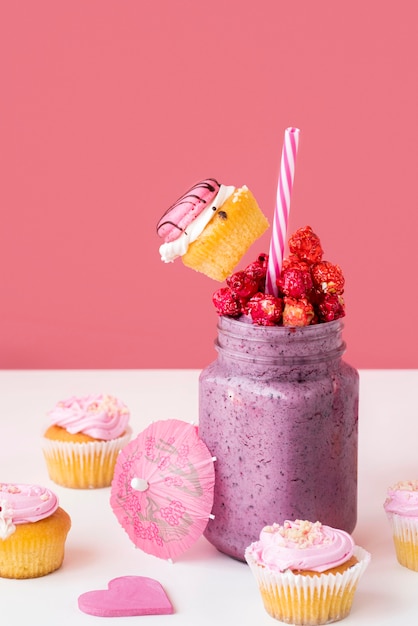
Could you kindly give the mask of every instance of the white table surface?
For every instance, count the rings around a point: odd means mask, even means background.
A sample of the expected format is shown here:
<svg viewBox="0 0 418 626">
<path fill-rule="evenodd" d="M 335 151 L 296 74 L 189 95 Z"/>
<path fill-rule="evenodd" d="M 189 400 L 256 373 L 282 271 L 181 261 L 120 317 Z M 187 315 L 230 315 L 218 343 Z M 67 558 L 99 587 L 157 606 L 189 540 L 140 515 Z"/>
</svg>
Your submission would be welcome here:
<svg viewBox="0 0 418 626">
<path fill-rule="evenodd" d="M 107 622 L 115 626 L 140 623 L 155 626 L 225 626 L 260 626 L 278 623 L 265 612 L 253 577 L 247 566 L 220 553 L 203 537 L 173 564 L 144 553 L 135 548 L 119 525 L 109 505 L 109 489 L 91 490 L 72 490 L 57 486 L 49 480 L 41 452 L 40 435 L 46 423 L 46 414 L 60 398 L 97 392 L 112 393 L 125 401 L 131 410 L 134 435 L 144 429 L 151 420 L 174 418 L 197 422 L 198 370 L 147 370 L 143 371 L 0 371 L 0 482 L 38 483 L 50 487 L 58 494 L 61 506 L 71 514 L 72 528 L 67 538 L 65 560 L 61 569 L 45 577 L 28 580 L 12 580 L 0 578 L 0 621 L 3 626 L 90 626 Z M 372 560 L 360 583 L 350 616 L 343 621 L 348 626 L 399 625 L 416 623 L 418 616 L 418 574 L 400 566 L 396 561 L 390 531 L 382 508 L 387 486 L 399 480 L 418 478 L 418 409 L 417 404 L 418 370 L 368 370 L 360 372 L 359 514 L 357 526 L 353 534 L 356 542 L 371 552 Z M 110 579 L 126 575 L 140 575 L 157 579 L 164 587 L 174 607 L 174 615 L 104 618 L 87 615 L 78 610 L 77 599 L 80 594 L 93 589 L 105 589 Z"/>
</svg>

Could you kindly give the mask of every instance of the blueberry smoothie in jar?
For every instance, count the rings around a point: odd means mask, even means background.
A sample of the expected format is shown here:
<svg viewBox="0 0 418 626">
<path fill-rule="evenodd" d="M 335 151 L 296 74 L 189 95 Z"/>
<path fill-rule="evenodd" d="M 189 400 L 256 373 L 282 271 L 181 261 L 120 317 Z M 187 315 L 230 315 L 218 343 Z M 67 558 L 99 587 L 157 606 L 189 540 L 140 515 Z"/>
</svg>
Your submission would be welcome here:
<svg viewBox="0 0 418 626">
<path fill-rule="evenodd" d="M 341 359 L 345 346 L 341 336 L 342 320 L 305 327 L 258 326 L 221 316 L 218 325 L 217 360 L 201 373 L 199 387 L 199 434 L 217 460 L 215 464 L 215 482 L 214 519 L 209 521 L 205 535 L 219 550 L 243 561 L 245 548 L 256 539 L 263 526 L 289 519 L 310 519 L 351 532 L 355 528 L 357 511 L 357 460 L 358 372 Z"/>
<path fill-rule="evenodd" d="M 222 552 L 243 561 L 245 548 L 258 538 L 261 527 L 289 520 L 304 519 L 353 532 L 357 516 L 357 465 L 359 378 L 357 370 L 343 360 L 345 345 L 342 335 L 344 311 L 342 296 L 344 281 L 339 267 L 322 260 L 322 249 L 311 228 L 299 229 L 289 242 L 292 258 L 284 263 L 277 297 L 264 293 L 265 255 L 227 281 L 227 285 L 216 292 L 213 300 L 218 312 L 217 359 L 201 373 L 199 383 L 199 434 L 216 459 L 215 468 L 214 519 L 209 520 L 205 533 L 206 538 Z"/>
</svg>

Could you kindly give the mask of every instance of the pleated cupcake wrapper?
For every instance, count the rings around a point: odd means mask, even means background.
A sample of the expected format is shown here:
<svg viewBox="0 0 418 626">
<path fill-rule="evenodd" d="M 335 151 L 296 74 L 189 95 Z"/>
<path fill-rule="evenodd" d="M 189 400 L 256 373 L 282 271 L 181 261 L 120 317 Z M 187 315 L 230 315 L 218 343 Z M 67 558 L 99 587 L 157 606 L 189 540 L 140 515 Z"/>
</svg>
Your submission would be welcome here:
<svg viewBox="0 0 418 626">
<path fill-rule="evenodd" d="M 256 563 L 251 554 L 246 554 L 247 561 L 258 583 L 266 611 L 273 617 L 281 621 L 291 624 L 317 625 L 329 623 L 340 620 L 349 614 L 358 582 L 370 562 L 370 554 L 361 547 L 356 546 L 354 553 L 359 562 L 341 573 L 324 573 L 317 576 L 301 575 L 290 572 L 274 572 Z"/>
<path fill-rule="evenodd" d="M 418 519 L 398 515 L 394 513 L 388 513 L 387 516 L 392 530 L 395 549 L 399 563 L 404 566 L 418 572 Z"/>
<path fill-rule="evenodd" d="M 109 486 L 112 480 L 114 469 L 119 452 L 129 441 L 131 437 L 132 431 L 129 427 L 123 436 L 113 440 L 105 441 L 82 442 L 82 443 L 45 439 L 43 439 L 42 447 L 50 478 L 58 484 L 73 488 L 96 488 Z"/>
</svg>

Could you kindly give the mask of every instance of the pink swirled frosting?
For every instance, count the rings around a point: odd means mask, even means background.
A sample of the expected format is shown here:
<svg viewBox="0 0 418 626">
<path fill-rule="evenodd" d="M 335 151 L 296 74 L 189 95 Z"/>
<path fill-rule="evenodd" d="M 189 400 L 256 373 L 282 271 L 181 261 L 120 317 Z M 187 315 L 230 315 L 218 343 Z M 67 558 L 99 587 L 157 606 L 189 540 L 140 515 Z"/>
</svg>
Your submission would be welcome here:
<svg viewBox="0 0 418 626">
<path fill-rule="evenodd" d="M 406 517 L 414 517 L 418 516 L 418 480 L 413 480 L 411 481 L 403 481 L 399 482 L 388 489 L 387 497 L 384 504 L 385 511 L 390 514 L 394 513 Z"/>
<path fill-rule="evenodd" d="M 0 539 L 5 539 L 15 532 L 15 525 L 38 521 L 51 515 L 58 509 L 58 498 L 53 492 L 46 488 L 37 485 L 6 483 L 0 483 Z"/>
<path fill-rule="evenodd" d="M 298 520 L 294 521 L 285 521 L 283 525 L 275 524 L 263 528 L 260 534 L 260 539 L 246 549 L 258 563 L 276 571 L 295 570 L 309 570 L 317 572 L 323 572 L 344 563 L 353 555 L 354 547 L 354 542 L 350 535 L 344 531 L 335 529 L 317 522 L 313 523 L 305 520 Z"/>
<path fill-rule="evenodd" d="M 58 403 L 48 415 L 52 424 L 65 428 L 70 434 L 83 433 L 96 439 L 109 440 L 119 437 L 126 431 L 130 417 L 130 412 L 124 403 L 110 395 L 95 394 L 80 398 L 74 396 Z"/>
</svg>

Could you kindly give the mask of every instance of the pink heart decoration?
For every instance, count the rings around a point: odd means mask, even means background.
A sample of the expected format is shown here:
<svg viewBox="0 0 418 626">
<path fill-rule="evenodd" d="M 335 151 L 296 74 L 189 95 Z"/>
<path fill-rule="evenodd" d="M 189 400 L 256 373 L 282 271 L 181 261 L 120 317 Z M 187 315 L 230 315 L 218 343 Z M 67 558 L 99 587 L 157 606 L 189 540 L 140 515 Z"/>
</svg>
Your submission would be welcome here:
<svg viewBox="0 0 418 626">
<path fill-rule="evenodd" d="M 157 581 L 151 578 L 139 576 L 124 576 L 110 580 L 107 590 L 97 590 L 86 592 L 79 596 L 78 601 L 79 610 L 92 615 L 106 617 L 172 614 L 173 608 L 161 584 Z"/>
</svg>

